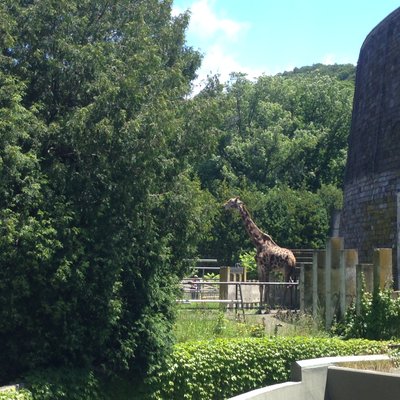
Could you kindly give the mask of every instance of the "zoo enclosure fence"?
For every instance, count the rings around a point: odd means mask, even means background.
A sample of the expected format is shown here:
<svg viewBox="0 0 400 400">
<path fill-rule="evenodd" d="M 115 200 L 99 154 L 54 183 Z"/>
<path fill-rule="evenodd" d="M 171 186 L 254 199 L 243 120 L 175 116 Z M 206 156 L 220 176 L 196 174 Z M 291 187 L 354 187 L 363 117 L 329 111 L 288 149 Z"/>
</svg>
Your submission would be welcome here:
<svg viewBox="0 0 400 400">
<path fill-rule="evenodd" d="M 189 279 L 183 280 L 181 284 L 182 296 L 177 302 L 181 304 L 191 305 L 197 309 L 199 304 L 215 303 L 226 309 L 234 310 L 257 309 L 260 307 L 260 287 L 262 286 L 267 292 L 267 307 L 270 309 L 299 309 L 300 303 L 299 286 L 299 282 L 283 282 L 221 281 L 203 280 L 198 278 L 197 280 Z"/>
</svg>

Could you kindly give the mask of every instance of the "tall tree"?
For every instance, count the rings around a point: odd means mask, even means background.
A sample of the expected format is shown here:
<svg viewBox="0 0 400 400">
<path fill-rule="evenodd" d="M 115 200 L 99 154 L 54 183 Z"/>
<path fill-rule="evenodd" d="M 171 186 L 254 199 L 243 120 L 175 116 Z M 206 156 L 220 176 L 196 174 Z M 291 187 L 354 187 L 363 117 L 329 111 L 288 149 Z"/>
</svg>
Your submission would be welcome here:
<svg viewBox="0 0 400 400">
<path fill-rule="evenodd" d="M 14 87 L 17 94 L 11 97 L 1 90 L 2 112 L 8 115 L 14 136 L 2 144 L 1 153 L 13 154 L 10 168 L 2 161 L 2 175 L 14 180 L 1 182 L 1 198 L 10 191 L 5 203 L 1 204 L 1 229 L 7 231 L 7 240 L 2 238 L 0 312 L 0 371 L 19 372 L 32 367 L 50 365 L 101 365 L 111 370 L 139 367 L 144 372 L 162 356 L 171 342 L 174 283 L 186 270 L 182 260 L 193 256 L 197 243 L 208 223 L 198 224 L 200 209 L 206 221 L 209 200 L 192 178 L 185 160 L 189 152 L 182 142 L 185 133 L 179 114 L 200 60 L 199 55 L 185 45 L 185 31 L 189 15 L 171 16 L 172 1 L 144 0 L 56 0 L 26 1 L 2 0 L 0 14 L 5 35 L 1 45 L 1 78 Z M 11 204 L 11 190 L 18 191 L 22 200 Z M 183 149 L 179 159 L 174 154 L 177 147 Z M 17 223 L 5 216 L 14 212 Z M 37 201 L 28 203 L 29 195 Z"/>
</svg>

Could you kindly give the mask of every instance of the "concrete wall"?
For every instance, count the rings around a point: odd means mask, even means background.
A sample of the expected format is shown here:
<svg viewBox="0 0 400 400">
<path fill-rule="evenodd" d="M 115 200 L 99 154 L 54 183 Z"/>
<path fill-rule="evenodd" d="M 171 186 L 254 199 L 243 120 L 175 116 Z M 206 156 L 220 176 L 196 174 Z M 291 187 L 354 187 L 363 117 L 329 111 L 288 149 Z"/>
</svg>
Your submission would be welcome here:
<svg viewBox="0 0 400 400">
<path fill-rule="evenodd" d="M 367 400 L 371 399 L 388 400 L 392 400 L 400 397 L 400 376 L 390 374 L 380 373 L 372 371 L 365 371 L 354 369 L 333 367 L 329 367 L 328 369 L 325 400 Z"/>
<path fill-rule="evenodd" d="M 292 375 L 292 382 L 274 385 L 259 389 L 232 398 L 229 400 L 348 400 L 392 400 L 400 396 L 400 375 L 382 373 L 335 367 L 336 363 L 373 361 L 389 359 L 384 355 L 374 355 L 370 356 L 330 357 L 296 362 L 293 366 Z"/>
</svg>

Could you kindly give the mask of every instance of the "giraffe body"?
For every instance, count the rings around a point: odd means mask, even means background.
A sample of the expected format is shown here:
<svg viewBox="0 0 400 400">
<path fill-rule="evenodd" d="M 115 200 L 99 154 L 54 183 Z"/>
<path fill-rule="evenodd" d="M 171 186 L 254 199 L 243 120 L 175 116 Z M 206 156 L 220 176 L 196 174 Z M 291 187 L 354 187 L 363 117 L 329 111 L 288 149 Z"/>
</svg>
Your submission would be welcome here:
<svg viewBox="0 0 400 400">
<path fill-rule="evenodd" d="M 260 282 L 269 282 L 270 272 L 274 269 L 278 269 L 283 270 L 285 282 L 289 282 L 294 275 L 296 263 L 295 256 L 291 250 L 278 246 L 273 240 L 271 236 L 259 229 L 252 219 L 243 202 L 238 197 L 234 197 L 226 202 L 224 206 L 227 209 L 234 209 L 238 210 L 244 223 L 246 231 L 247 231 L 256 249 L 256 254 L 255 259 L 258 271 L 258 277 Z M 268 292 L 263 290 L 262 284 L 260 287 L 260 303 L 261 305 L 265 304 Z"/>
</svg>

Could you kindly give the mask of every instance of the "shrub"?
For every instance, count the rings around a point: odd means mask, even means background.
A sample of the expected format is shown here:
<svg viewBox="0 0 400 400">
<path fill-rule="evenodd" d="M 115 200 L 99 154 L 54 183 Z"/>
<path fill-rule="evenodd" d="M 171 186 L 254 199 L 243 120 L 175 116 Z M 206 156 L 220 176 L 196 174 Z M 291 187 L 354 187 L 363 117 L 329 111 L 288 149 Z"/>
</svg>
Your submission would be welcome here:
<svg viewBox="0 0 400 400">
<path fill-rule="evenodd" d="M 24 389 L 20 390 L 11 389 L 9 390 L 0 391 L 0 400 L 34 400 L 30 391 Z"/>
<path fill-rule="evenodd" d="M 399 337 L 400 333 L 400 298 L 394 299 L 390 290 L 370 292 L 363 291 L 361 299 L 359 315 L 354 304 L 348 309 L 343 320 L 333 327 L 333 332 L 346 338 L 363 338 L 375 340 L 386 340 Z"/>
<path fill-rule="evenodd" d="M 36 371 L 27 375 L 24 379 L 24 389 L 11 389 L 0 393 L 0 400 L 98 400 L 106 400 L 102 393 L 102 386 L 100 380 L 93 371 L 78 369 L 72 369 L 62 368 L 60 369 L 48 369 Z"/>
<path fill-rule="evenodd" d="M 171 16 L 171 1 L 55 1 L 3 1 L 0 8 L 2 57 L 0 64 L 0 385 L 31 370 L 52 367 L 99 368 L 114 372 L 130 370 L 144 373 L 171 349 L 173 342 L 171 333 L 176 294 L 174 286 L 187 269 L 187 260 L 195 257 L 197 243 L 209 227 L 208 215 L 212 208 L 207 194 L 194 179 L 188 159 L 195 151 L 186 145 L 181 111 L 201 56 L 184 45 L 184 33 L 189 15 Z"/>
<path fill-rule="evenodd" d="M 26 378 L 26 386 L 32 394 L 33 399 L 38 400 L 60 400 L 64 399 L 73 400 L 104 400 L 101 391 L 101 384 L 99 379 L 94 372 L 89 370 L 60 368 L 62 369 L 48 369 L 39 371 L 29 374 Z"/>
<path fill-rule="evenodd" d="M 239 259 L 242 266 L 246 268 L 247 275 L 247 279 L 258 279 L 258 275 L 257 266 L 255 259 L 256 251 L 253 249 L 252 251 L 244 252 L 239 255 Z"/>
<path fill-rule="evenodd" d="M 254 338 L 189 342 L 177 345 L 172 356 L 149 381 L 154 387 L 153 399 L 222 399 L 260 387 L 289 380 L 291 364 L 297 360 L 329 356 L 379 353 L 386 352 L 387 343 L 362 340 L 343 341 L 339 339 L 313 338 L 280 338 Z"/>
</svg>

